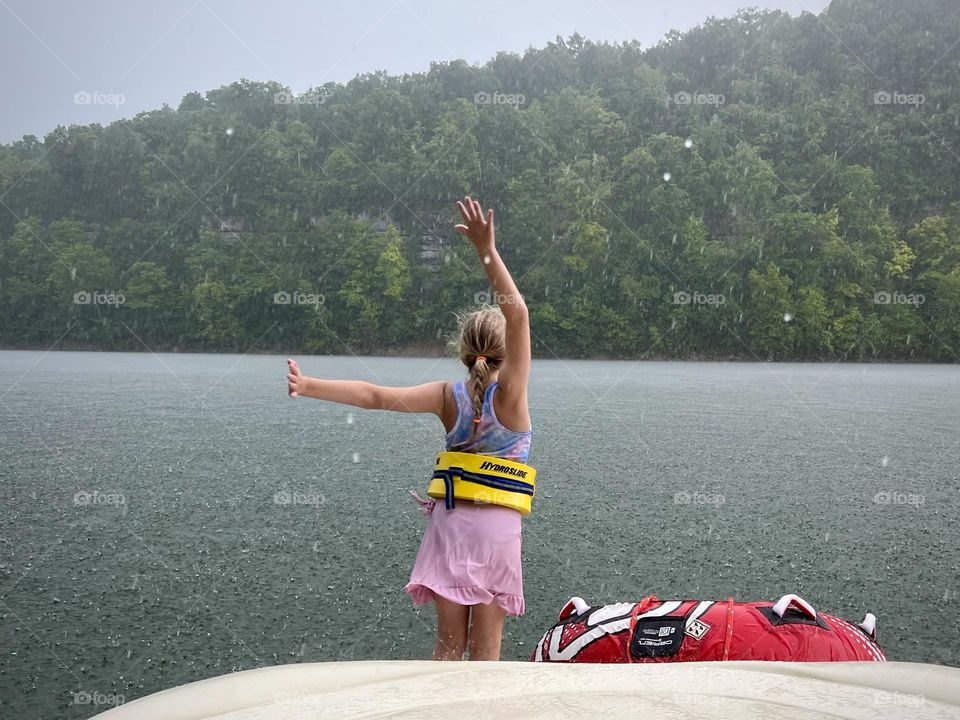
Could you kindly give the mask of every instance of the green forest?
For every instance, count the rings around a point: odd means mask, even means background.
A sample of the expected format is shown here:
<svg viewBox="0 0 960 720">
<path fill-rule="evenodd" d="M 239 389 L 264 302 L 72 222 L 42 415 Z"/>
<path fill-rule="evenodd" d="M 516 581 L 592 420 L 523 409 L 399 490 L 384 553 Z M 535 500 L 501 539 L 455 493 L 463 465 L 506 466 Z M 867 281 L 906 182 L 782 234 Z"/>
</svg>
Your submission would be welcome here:
<svg viewBox="0 0 960 720">
<path fill-rule="evenodd" d="M 498 246 L 530 308 L 534 350 L 538 357 L 956 361 L 960 350 L 960 8 L 956 0 L 835 0 L 821 15 L 749 10 L 664 37 L 655 47 L 593 42 L 576 34 L 520 54 L 503 52 L 482 65 L 438 61 L 421 73 L 397 76 L 376 72 L 294 93 L 280 82 L 242 80 L 109 125 L 60 126 L 41 139 L 31 135 L 0 147 L 0 345 L 7 348 L 362 354 L 441 352 L 458 313 L 492 300 L 473 249 L 455 232 L 456 200 L 469 193 L 496 210 Z"/>
</svg>

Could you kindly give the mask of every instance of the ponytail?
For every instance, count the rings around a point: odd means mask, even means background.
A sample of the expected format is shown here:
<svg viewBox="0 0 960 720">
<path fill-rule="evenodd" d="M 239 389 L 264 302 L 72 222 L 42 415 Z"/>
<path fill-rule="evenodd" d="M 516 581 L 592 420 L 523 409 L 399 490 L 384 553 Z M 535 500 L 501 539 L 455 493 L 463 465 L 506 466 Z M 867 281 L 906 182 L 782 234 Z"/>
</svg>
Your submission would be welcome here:
<svg viewBox="0 0 960 720">
<path fill-rule="evenodd" d="M 486 356 L 478 355 L 475 359 L 468 372 L 468 380 L 471 397 L 473 401 L 475 412 L 473 432 L 476 432 L 477 425 L 480 423 L 482 413 L 483 401 L 489 382 L 491 371 L 491 364 Z"/>
</svg>

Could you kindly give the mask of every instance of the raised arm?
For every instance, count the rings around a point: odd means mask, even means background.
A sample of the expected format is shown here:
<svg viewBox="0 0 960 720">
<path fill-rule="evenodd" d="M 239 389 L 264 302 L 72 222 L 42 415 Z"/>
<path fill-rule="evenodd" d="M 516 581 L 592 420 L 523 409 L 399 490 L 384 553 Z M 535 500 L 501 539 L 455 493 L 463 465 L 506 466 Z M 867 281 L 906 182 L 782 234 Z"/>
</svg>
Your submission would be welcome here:
<svg viewBox="0 0 960 720">
<path fill-rule="evenodd" d="M 329 380 L 304 376 L 294 360 L 288 358 L 288 393 L 291 398 L 302 396 L 356 406 L 361 408 L 387 410 L 400 412 L 437 414 L 443 420 L 449 382 L 439 381 L 408 387 L 385 387 L 361 381 Z"/>
<path fill-rule="evenodd" d="M 498 405 L 507 405 L 511 414 L 519 419 L 526 418 L 528 424 L 527 391 L 531 361 L 531 347 L 528 309 L 513 279 L 496 249 L 493 208 L 488 210 L 485 216 L 479 203 L 468 196 L 463 201 L 457 203 L 465 224 L 457 224 L 455 229 L 465 235 L 473 244 L 494 292 L 494 298 L 504 315 L 506 322 L 506 356 L 498 374 L 498 386 L 505 396 L 498 399 Z"/>
</svg>

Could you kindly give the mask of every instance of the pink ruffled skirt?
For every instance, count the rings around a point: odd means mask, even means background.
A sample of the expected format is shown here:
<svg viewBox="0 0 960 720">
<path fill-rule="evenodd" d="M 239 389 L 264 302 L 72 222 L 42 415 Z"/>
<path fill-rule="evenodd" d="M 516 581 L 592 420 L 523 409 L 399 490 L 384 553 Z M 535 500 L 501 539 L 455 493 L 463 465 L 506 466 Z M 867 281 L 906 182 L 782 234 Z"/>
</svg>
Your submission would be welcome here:
<svg viewBox="0 0 960 720">
<path fill-rule="evenodd" d="M 414 498 L 421 504 L 429 519 L 409 582 L 404 589 L 417 605 L 427 604 L 438 596 L 463 605 L 489 604 L 494 601 L 510 615 L 521 616 L 525 609 L 523 593 L 521 561 L 521 514 L 515 510 L 500 506 L 459 500 L 454 509 L 448 511 L 442 502 L 431 500 L 423 501 L 414 494 Z"/>
</svg>

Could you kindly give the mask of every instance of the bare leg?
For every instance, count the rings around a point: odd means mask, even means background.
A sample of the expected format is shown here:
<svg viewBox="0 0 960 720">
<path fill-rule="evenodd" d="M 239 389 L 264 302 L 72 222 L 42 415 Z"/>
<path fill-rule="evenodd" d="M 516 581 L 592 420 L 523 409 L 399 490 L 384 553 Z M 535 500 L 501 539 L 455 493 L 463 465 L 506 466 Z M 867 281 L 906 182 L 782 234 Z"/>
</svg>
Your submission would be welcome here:
<svg viewBox="0 0 960 720">
<path fill-rule="evenodd" d="M 469 656 L 471 660 L 500 660 L 500 652 L 503 626 L 506 612 L 494 601 L 487 605 L 471 605 L 471 622 L 468 636 Z"/>
<path fill-rule="evenodd" d="M 467 640 L 469 617 L 469 607 L 451 601 L 436 595 L 435 600 L 437 616 L 437 636 L 435 648 L 433 655 L 433 660 L 462 660 Z"/>
</svg>

